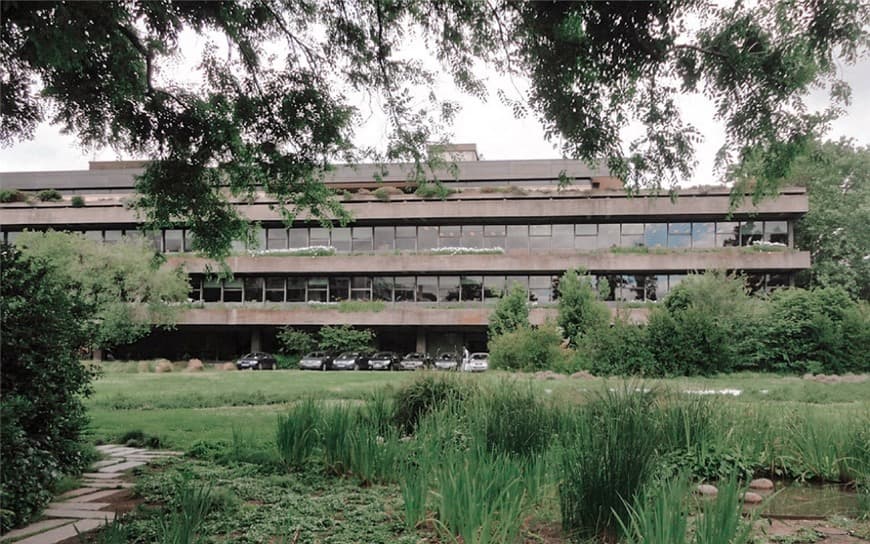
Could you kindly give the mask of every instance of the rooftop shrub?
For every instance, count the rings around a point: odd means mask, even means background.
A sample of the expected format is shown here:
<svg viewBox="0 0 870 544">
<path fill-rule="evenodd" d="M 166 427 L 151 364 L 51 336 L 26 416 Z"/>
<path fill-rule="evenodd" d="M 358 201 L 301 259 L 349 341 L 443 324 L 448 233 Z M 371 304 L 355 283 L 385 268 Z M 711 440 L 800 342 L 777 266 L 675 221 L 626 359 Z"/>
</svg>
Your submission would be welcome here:
<svg viewBox="0 0 870 544">
<path fill-rule="evenodd" d="M 57 190 L 53 189 L 47 189 L 41 191 L 37 194 L 37 198 L 41 201 L 46 202 L 52 202 L 61 201 L 63 198 L 61 194 Z"/>
</svg>

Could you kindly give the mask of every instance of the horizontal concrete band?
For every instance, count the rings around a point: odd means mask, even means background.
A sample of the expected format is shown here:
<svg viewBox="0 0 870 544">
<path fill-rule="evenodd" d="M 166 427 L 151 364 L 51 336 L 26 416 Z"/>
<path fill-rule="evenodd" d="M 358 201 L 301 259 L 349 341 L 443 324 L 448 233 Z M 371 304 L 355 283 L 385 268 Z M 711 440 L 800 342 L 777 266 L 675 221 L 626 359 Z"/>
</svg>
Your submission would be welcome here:
<svg viewBox="0 0 870 544">
<path fill-rule="evenodd" d="M 555 222 L 561 219 L 570 222 L 577 220 L 610 218 L 616 220 L 659 220 L 724 219 L 729 211 L 729 198 L 728 194 L 693 195 L 681 196 L 675 202 L 666 197 L 643 197 L 627 198 L 623 193 L 613 193 L 609 197 L 499 198 L 456 200 L 452 199 L 427 201 L 414 200 L 345 202 L 344 206 L 353 216 L 356 221 L 377 223 L 404 224 L 411 222 L 452 222 L 469 223 L 507 219 L 546 218 Z M 89 206 L 81 208 L 40 206 L 26 207 L 3 207 L 3 222 L 6 227 L 33 225 L 47 226 L 56 225 L 129 225 L 138 223 L 136 212 L 120 205 L 108 206 Z M 747 203 L 732 210 L 735 218 L 744 218 L 754 215 L 759 219 L 779 219 L 799 217 L 808 211 L 807 194 L 789 193 L 760 202 L 756 207 Z M 281 214 L 265 203 L 237 207 L 243 215 L 254 221 L 282 221 Z M 297 218 L 303 222 L 311 217 L 301 212 Z"/>
<path fill-rule="evenodd" d="M 312 275 L 323 274 L 369 274 L 460 273 L 560 273 L 570 268 L 582 267 L 589 271 L 662 273 L 710 270 L 771 270 L 782 271 L 807 269 L 810 265 L 810 253 L 803 251 L 784 251 L 758 252 L 735 248 L 722 250 L 639 254 L 602 252 L 584 253 L 568 250 L 551 250 L 545 253 L 462 255 L 338 255 L 323 257 L 278 256 L 232 257 L 226 261 L 235 274 L 254 274 L 287 273 Z M 188 273 L 200 273 L 217 269 L 213 262 L 200 258 L 171 257 L 168 261 L 169 266 L 183 265 Z"/>
<path fill-rule="evenodd" d="M 340 312 L 336 310 L 313 309 L 302 306 L 287 309 L 237 308 L 191 309 L 183 313 L 177 323 L 182 329 L 186 325 L 238 326 L 243 325 L 257 326 L 276 325 L 330 325 L 343 324 L 363 326 L 487 326 L 492 307 L 448 309 L 450 308 L 421 308 L 410 305 L 389 305 L 381 311 L 359 312 Z M 556 308 L 533 308 L 530 312 L 530 323 L 535 324 L 542 324 L 548 319 L 554 320 L 558 314 Z M 620 309 L 620 313 L 626 313 L 629 319 L 636 321 L 645 321 L 649 310 L 645 308 Z"/>
</svg>

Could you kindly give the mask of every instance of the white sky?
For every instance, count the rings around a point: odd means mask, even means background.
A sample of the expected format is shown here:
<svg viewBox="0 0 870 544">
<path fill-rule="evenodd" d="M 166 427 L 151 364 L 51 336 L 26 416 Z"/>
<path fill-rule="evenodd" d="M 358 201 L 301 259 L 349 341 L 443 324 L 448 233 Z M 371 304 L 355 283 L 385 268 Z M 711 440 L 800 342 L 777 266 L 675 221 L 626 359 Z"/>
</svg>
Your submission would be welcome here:
<svg viewBox="0 0 870 544">
<path fill-rule="evenodd" d="M 479 152 L 485 160 L 510 159 L 544 159 L 561 157 L 556 142 L 546 142 L 541 126 L 534 117 L 518 119 L 497 98 L 494 92 L 486 103 L 459 93 L 447 85 L 437 90 L 438 94 L 457 98 L 462 108 L 451 130 L 451 141 L 458 143 L 476 143 Z M 0 171 L 86 170 L 88 160 L 112 160 L 138 158 L 118 155 L 110 149 L 82 150 L 73 136 L 61 134 L 58 127 L 46 124 L 38 128 L 33 139 L 8 148 L 0 149 Z M 842 68 L 842 74 L 852 87 L 852 103 L 845 115 L 834 123 L 826 137 L 836 139 L 844 136 L 855 139 L 859 144 L 870 145 L 870 131 L 867 126 L 870 116 L 870 59 L 866 58 L 858 64 Z M 697 148 L 698 165 L 693 179 L 684 181 L 682 185 L 710 184 L 718 181 L 713 169 L 713 162 L 716 151 L 723 141 L 722 126 L 714 121 L 712 106 L 703 96 L 683 96 L 680 103 L 685 116 L 700 130 L 705 140 Z M 369 122 L 357 130 L 356 141 L 362 145 L 376 145 L 383 139 L 384 127 L 374 115 Z M 824 107 L 826 96 L 811 96 L 810 105 L 817 108 Z M 488 78 L 503 88 L 510 89 L 511 84 L 492 75 Z M 627 142 L 637 132 L 629 128 L 623 132 Z M 174 61 L 169 69 L 173 71 L 185 62 Z M 517 85 L 522 88 L 525 82 L 517 80 Z"/>
</svg>

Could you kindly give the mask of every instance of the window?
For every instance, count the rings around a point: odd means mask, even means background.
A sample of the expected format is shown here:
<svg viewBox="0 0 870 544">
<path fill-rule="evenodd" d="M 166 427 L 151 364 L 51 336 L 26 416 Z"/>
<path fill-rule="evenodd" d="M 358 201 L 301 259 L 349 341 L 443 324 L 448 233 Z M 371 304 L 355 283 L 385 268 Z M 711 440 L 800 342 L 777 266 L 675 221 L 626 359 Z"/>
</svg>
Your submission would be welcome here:
<svg viewBox="0 0 870 544">
<path fill-rule="evenodd" d="M 716 222 L 716 247 L 732 247 L 739 246 L 739 222 Z"/>
<path fill-rule="evenodd" d="M 373 294 L 373 299 L 381 301 L 392 302 L 393 300 L 393 277 L 375 277 L 373 280 L 373 286 L 372 290 Z M 413 284 L 410 289 L 410 297 L 413 298 Z"/>
<path fill-rule="evenodd" d="M 373 249 L 373 232 L 372 227 L 352 227 L 352 250 L 355 252 L 371 252 Z"/>
<path fill-rule="evenodd" d="M 351 251 L 351 228 L 333 228 L 331 235 L 331 245 L 335 248 L 337 252 L 342 252 L 346 253 Z"/>
<path fill-rule="evenodd" d="M 415 277 L 411 276 L 395 277 L 395 302 L 415 302 L 415 292 L 416 286 Z"/>
<path fill-rule="evenodd" d="M 121 240 L 123 231 L 119 230 L 106 230 L 104 233 L 104 243 L 113 244 L 117 243 Z"/>
<path fill-rule="evenodd" d="M 529 285 L 528 280 L 528 276 L 522 276 L 514 275 L 512 276 L 506 276 L 505 282 L 506 284 L 506 293 L 510 292 L 518 286 L 525 292 L 528 292 Z"/>
<path fill-rule="evenodd" d="M 351 300 L 363 300 L 367 301 L 372 299 L 372 281 L 370 277 L 355 277 L 351 279 Z"/>
<path fill-rule="evenodd" d="M 460 242 L 461 230 L 460 226 L 441 226 L 439 229 L 439 247 L 454 247 L 459 246 Z"/>
<path fill-rule="evenodd" d="M 598 224 L 597 248 L 602 249 L 607 249 L 613 247 L 619 246 L 620 242 L 620 224 Z"/>
<path fill-rule="evenodd" d="M 644 242 L 646 246 L 651 248 L 660 247 L 662 248 L 667 247 L 668 234 L 667 224 L 663 223 L 655 223 L 651 224 L 646 224 L 644 231 Z"/>
<path fill-rule="evenodd" d="M 598 224 L 577 224 L 575 227 L 575 236 L 574 245 L 575 249 L 583 251 L 594 251 L 597 247 Z"/>
<path fill-rule="evenodd" d="M 416 297 L 416 302 L 437 302 L 438 298 L 438 280 L 437 276 L 417 276 Z M 397 290 L 398 288 L 398 277 L 397 279 Z"/>
<path fill-rule="evenodd" d="M 341 302 L 349 299 L 350 279 L 345 277 L 333 277 L 329 279 L 329 302 Z"/>
<path fill-rule="evenodd" d="M 507 225 L 506 250 L 515 250 L 525 252 L 527 252 L 529 248 L 529 240 L 528 225 Z"/>
<path fill-rule="evenodd" d="M 617 285 L 616 294 L 617 300 L 624 301 L 644 301 L 645 278 L 641 275 L 622 275 L 617 277 Z"/>
<path fill-rule="evenodd" d="M 244 302 L 262 302 L 264 293 L 264 278 L 260 277 L 244 278 Z"/>
<path fill-rule="evenodd" d="M 239 279 L 234 279 L 232 280 L 225 280 L 223 286 L 223 302 L 242 302 L 243 294 L 243 282 Z"/>
<path fill-rule="evenodd" d="M 418 229 L 417 247 L 419 251 L 423 251 L 435 249 L 438 247 L 439 236 L 437 226 L 419 226 Z"/>
<path fill-rule="evenodd" d="M 309 246 L 308 232 L 308 228 L 293 228 L 289 230 L 289 248 L 296 249 L 304 248 Z"/>
<path fill-rule="evenodd" d="M 395 238 L 396 249 L 402 251 L 416 251 L 416 241 L 417 243 L 416 227 L 412 226 L 397 226 L 396 229 L 396 240 Z"/>
<path fill-rule="evenodd" d="M 788 237 L 788 223 L 785 221 L 766 221 L 764 224 L 764 240 L 770 242 L 788 245 L 789 242 Z"/>
<path fill-rule="evenodd" d="M 540 302 L 545 303 L 553 300 L 552 292 L 553 284 L 553 278 L 550 276 L 529 276 L 529 300 L 535 302 Z"/>
<path fill-rule="evenodd" d="M 484 297 L 486 301 L 488 301 L 501 298 L 505 293 L 505 276 L 484 276 Z"/>
<path fill-rule="evenodd" d="M 195 302 L 201 300 L 202 296 L 202 278 L 196 277 L 189 277 L 189 285 L 190 285 L 188 298 Z"/>
<path fill-rule="evenodd" d="M 757 221 L 741 222 L 740 229 L 740 246 L 750 246 L 754 242 L 762 240 L 763 236 L 763 222 Z"/>
<path fill-rule="evenodd" d="M 394 227 L 374 227 L 374 250 L 380 252 L 393 251 L 395 248 L 395 238 Z"/>
<path fill-rule="evenodd" d="M 709 222 L 702 223 L 692 223 L 692 247 L 698 249 L 716 248 L 715 227 L 715 223 Z"/>
<path fill-rule="evenodd" d="M 277 250 L 286 249 L 288 246 L 288 232 L 286 228 L 270 228 L 266 229 L 267 243 L 266 248 L 272 250 Z"/>
<path fill-rule="evenodd" d="M 460 276 L 440 276 L 439 279 L 438 300 L 442 302 L 454 302 L 460 300 Z"/>
<path fill-rule="evenodd" d="M 481 301 L 483 293 L 483 280 L 482 276 L 460 276 L 460 295 L 462 301 Z"/>
<path fill-rule="evenodd" d="M 327 292 L 328 282 L 326 278 L 320 277 L 315 278 L 309 278 L 307 281 L 307 295 L 306 300 L 309 302 L 327 302 Z M 289 294 L 289 285 L 288 287 L 288 296 Z"/>
<path fill-rule="evenodd" d="M 505 249 L 506 243 L 506 226 L 502 225 L 488 225 L 484 227 L 484 239 L 483 243 L 485 248 L 498 248 Z"/>
<path fill-rule="evenodd" d="M 103 234 L 101 230 L 89 230 L 84 232 L 85 238 L 92 241 L 99 242 L 103 242 Z"/>
<path fill-rule="evenodd" d="M 284 278 L 278 277 L 267 277 L 265 280 L 265 300 L 268 302 L 284 302 L 285 292 L 285 282 Z"/>
<path fill-rule="evenodd" d="M 668 227 L 668 247 L 680 249 L 691 247 L 691 223 L 670 223 Z"/>
<path fill-rule="evenodd" d="M 620 284 L 619 276 L 611 274 L 597 276 L 597 290 L 601 295 L 603 300 L 608 301 L 612 301 L 616 300 L 616 293 L 619 282 Z"/>
<path fill-rule="evenodd" d="M 552 234 L 551 245 L 552 249 L 574 249 L 574 224 L 558 224 L 552 226 Z"/>
<path fill-rule="evenodd" d="M 474 226 L 464 225 L 461 230 L 461 246 L 471 248 L 480 248 L 484 247 L 483 226 Z"/>
<path fill-rule="evenodd" d="M 286 279 L 286 302 L 306 302 L 306 287 L 307 283 L 306 279 L 297 277 L 290 277 Z"/>
<path fill-rule="evenodd" d="M 203 281 L 202 301 L 209 303 L 214 303 L 221 302 L 222 296 L 221 281 L 216 279 L 212 279 Z"/>
<path fill-rule="evenodd" d="M 552 229 L 552 225 L 529 225 L 529 247 L 532 252 L 549 250 L 551 246 Z"/>
<path fill-rule="evenodd" d="M 668 275 L 652 275 L 647 277 L 646 284 L 646 300 L 653 301 L 659 301 L 664 299 L 668 292 Z"/>
<path fill-rule="evenodd" d="M 330 236 L 329 229 L 320 227 L 316 228 L 311 228 L 309 231 L 309 246 L 330 246 Z"/>
</svg>

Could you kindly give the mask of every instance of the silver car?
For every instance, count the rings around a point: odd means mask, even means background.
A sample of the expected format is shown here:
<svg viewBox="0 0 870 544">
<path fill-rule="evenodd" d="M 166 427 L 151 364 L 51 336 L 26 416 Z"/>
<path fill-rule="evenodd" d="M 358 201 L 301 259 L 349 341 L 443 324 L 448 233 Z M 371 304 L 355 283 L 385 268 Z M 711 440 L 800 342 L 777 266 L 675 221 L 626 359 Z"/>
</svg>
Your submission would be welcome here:
<svg viewBox="0 0 870 544">
<path fill-rule="evenodd" d="M 430 363 L 430 358 L 428 354 L 417 352 L 406 354 L 399 363 L 398 367 L 402 370 L 411 370 L 424 369 L 428 367 Z"/>
<path fill-rule="evenodd" d="M 393 370 L 397 364 L 399 360 L 397 355 L 393 352 L 378 352 L 370 357 L 368 368 L 371 370 Z"/>
<path fill-rule="evenodd" d="M 438 355 L 434 361 L 434 368 L 440 370 L 458 370 L 459 366 L 459 358 L 456 353 L 446 352 Z"/>
<path fill-rule="evenodd" d="M 484 352 L 479 352 L 475 353 L 472 353 L 464 364 L 462 370 L 466 372 L 483 372 L 488 370 L 488 362 L 489 354 Z"/>
<path fill-rule="evenodd" d="M 304 356 L 299 363 L 299 368 L 303 370 L 320 370 L 324 371 L 330 368 L 332 361 L 331 356 L 325 352 L 313 352 Z"/>
</svg>

